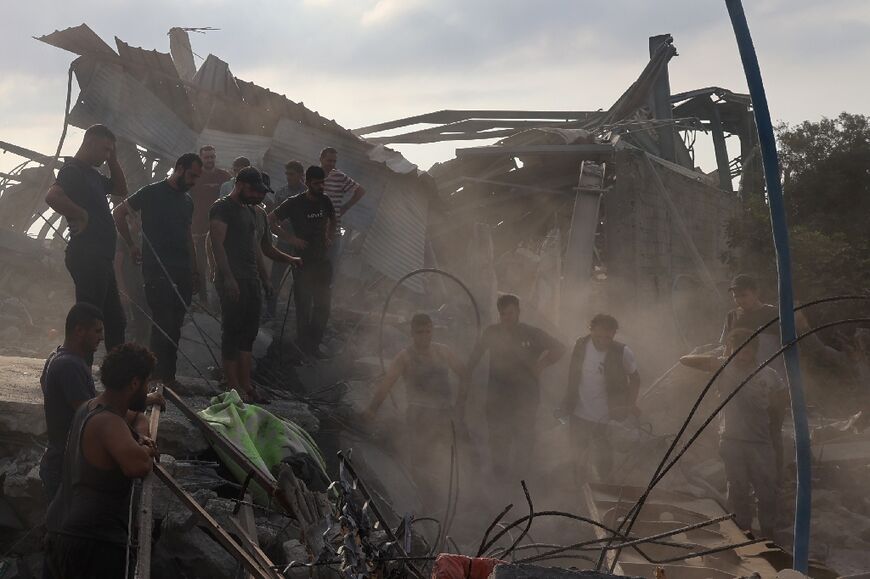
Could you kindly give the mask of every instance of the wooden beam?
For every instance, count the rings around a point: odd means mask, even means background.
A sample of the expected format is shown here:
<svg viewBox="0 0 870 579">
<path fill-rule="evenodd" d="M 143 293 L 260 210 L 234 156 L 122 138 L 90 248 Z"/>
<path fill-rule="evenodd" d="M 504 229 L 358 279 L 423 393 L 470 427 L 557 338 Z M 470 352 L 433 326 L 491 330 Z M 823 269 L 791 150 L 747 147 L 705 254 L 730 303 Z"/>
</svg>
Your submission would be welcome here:
<svg viewBox="0 0 870 579">
<path fill-rule="evenodd" d="M 135 575 L 135 579 L 150 579 L 152 546 L 153 516 L 153 489 L 155 476 L 152 472 L 143 481 L 139 512 L 137 542 L 138 540 L 137 555 L 137 561 Z M 156 443 L 161 413 L 160 406 L 151 406 L 149 421 L 149 435 Z M 163 387 L 160 383 L 156 391 L 162 393 Z"/>
<path fill-rule="evenodd" d="M 205 527 L 211 537 L 215 540 L 257 579 L 276 579 L 280 577 L 275 570 L 270 567 L 264 568 L 258 560 L 253 557 L 232 538 L 202 506 L 175 481 L 161 465 L 155 463 L 153 472 L 181 501 L 200 521 Z"/>
<path fill-rule="evenodd" d="M 510 156 L 537 155 L 547 156 L 554 155 L 572 156 L 580 158 L 597 158 L 611 156 L 615 150 L 612 144 L 575 144 L 573 145 L 531 145 L 509 146 L 491 146 L 460 148 L 456 149 L 456 157 L 491 156 L 499 156 L 503 155 Z"/>
</svg>

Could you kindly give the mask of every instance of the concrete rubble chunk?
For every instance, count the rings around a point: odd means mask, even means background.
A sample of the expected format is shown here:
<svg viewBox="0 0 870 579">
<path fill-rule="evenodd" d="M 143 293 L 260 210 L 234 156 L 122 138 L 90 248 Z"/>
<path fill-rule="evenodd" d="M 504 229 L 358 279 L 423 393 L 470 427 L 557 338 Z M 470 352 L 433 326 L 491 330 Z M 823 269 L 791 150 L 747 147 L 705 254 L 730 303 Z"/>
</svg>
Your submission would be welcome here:
<svg viewBox="0 0 870 579">
<path fill-rule="evenodd" d="M 39 380 L 44 364 L 44 359 L 0 356 L 0 432 L 41 436 L 46 433 L 42 393 Z"/>
<path fill-rule="evenodd" d="M 208 449 L 209 445 L 199 429 L 170 402 L 161 416 L 158 434 L 158 444 L 161 451 L 177 457 L 188 457 L 197 455 Z"/>
</svg>

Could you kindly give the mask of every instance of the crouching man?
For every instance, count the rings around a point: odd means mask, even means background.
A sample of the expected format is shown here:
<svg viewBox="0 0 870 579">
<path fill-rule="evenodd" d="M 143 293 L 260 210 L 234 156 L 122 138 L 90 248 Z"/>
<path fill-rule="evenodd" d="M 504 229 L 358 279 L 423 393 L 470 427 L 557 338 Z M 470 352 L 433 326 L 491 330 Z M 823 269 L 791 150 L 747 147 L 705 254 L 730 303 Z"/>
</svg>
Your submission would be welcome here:
<svg viewBox="0 0 870 579">
<path fill-rule="evenodd" d="M 599 481 L 608 481 L 613 465 L 613 450 L 611 442 L 611 421 L 621 422 L 638 413 L 636 404 L 640 383 L 640 379 L 634 354 L 630 348 L 614 339 L 619 326 L 615 318 L 606 314 L 598 314 L 590 321 L 589 334 L 577 340 L 570 361 L 568 382 L 563 402 L 556 415 L 569 418 L 571 438 L 578 447 L 578 456 L 591 457 Z M 575 467 L 575 475 L 584 465 L 578 463 Z"/>
<path fill-rule="evenodd" d="M 130 502 L 133 479 L 145 477 L 151 470 L 157 453 L 156 446 L 148 436 L 140 435 L 129 425 L 135 421 L 135 414 L 145 410 L 148 380 L 155 366 L 155 357 L 146 348 L 133 344 L 124 344 L 112 350 L 101 363 L 101 378 L 106 390 L 99 396 L 80 405 L 73 417 L 65 453 L 61 487 L 48 509 L 46 520 L 45 576 L 54 579 L 114 579 L 125 577 Z"/>
<path fill-rule="evenodd" d="M 777 468 L 770 426 L 770 413 L 776 411 L 771 402 L 783 388 L 776 371 L 766 366 L 745 385 L 740 391 L 721 411 L 719 452 L 724 464 L 727 486 L 727 509 L 735 515 L 735 523 L 743 530 L 751 530 L 757 502 L 757 515 L 762 536 L 772 540 L 777 520 Z M 758 340 L 754 339 L 735 356 L 717 380 L 717 389 L 720 397 L 728 396 L 756 367 Z M 712 356 L 691 355 L 680 358 L 683 364 L 700 370 L 715 371 L 725 359 Z M 752 330 L 739 328 L 732 331 L 725 340 L 728 351 L 733 351 L 744 343 L 752 334 Z"/>
</svg>

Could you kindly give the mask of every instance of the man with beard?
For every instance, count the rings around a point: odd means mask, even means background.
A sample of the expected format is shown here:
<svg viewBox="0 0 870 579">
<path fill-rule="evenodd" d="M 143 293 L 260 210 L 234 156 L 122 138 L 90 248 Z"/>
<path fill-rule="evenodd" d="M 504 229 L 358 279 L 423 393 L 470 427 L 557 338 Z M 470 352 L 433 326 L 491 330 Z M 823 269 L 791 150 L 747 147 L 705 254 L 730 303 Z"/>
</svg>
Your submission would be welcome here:
<svg viewBox="0 0 870 579">
<path fill-rule="evenodd" d="M 216 149 L 211 145 L 206 145 L 200 148 L 199 153 L 203 163 L 202 173 L 196 184 L 191 188 L 190 193 L 194 206 L 194 213 L 191 227 L 194 241 L 197 263 L 197 269 L 200 273 L 196 294 L 201 303 L 207 303 L 207 294 L 208 280 L 205 274 L 208 270 L 207 262 L 206 241 L 209 225 L 208 214 L 212 204 L 218 199 L 221 185 L 233 178 L 230 173 L 216 166 Z"/>
<path fill-rule="evenodd" d="M 187 153 L 178 158 L 173 173 L 165 180 L 143 187 L 115 209 L 114 216 L 119 233 L 127 244 L 134 262 L 142 264 L 146 298 L 154 321 L 150 340 L 151 348 L 158 358 L 154 377 L 170 386 L 176 379 L 177 347 L 184 319 L 194 288 L 198 287 L 198 275 L 191 228 L 194 204 L 187 191 L 195 185 L 202 172 L 203 162 L 196 153 Z M 141 212 L 143 248 L 139 247 L 130 233 L 126 216 L 131 210 Z"/>
<path fill-rule="evenodd" d="M 52 209 L 66 218 L 71 235 L 66 251 L 65 264 L 74 282 L 76 301 L 90 303 L 102 310 L 105 327 L 105 346 L 107 351 L 123 342 L 126 322 L 117 287 L 114 269 L 116 234 L 107 197 L 111 195 L 123 198 L 128 194 L 124 173 L 117 159 L 115 149 L 116 137 L 105 125 L 93 125 L 85 131 L 83 141 L 75 156 L 67 161 L 58 173 L 57 179 L 46 194 L 45 201 Z M 112 178 L 106 177 L 96 170 L 106 162 Z"/>
<path fill-rule="evenodd" d="M 252 348 L 258 332 L 262 300 L 261 271 L 258 266 L 260 253 L 271 260 L 299 265 L 301 260 L 280 251 L 272 245 L 272 236 L 267 227 L 263 224 L 266 215 L 257 206 L 264 200 L 267 189 L 260 172 L 251 166 L 240 170 L 236 176 L 233 189 L 228 196 L 215 201 L 210 211 L 210 238 L 216 266 L 216 287 L 221 300 L 222 322 L 221 346 L 224 372 L 228 388 L 237 390 L 245 401 L 260 401 L 251 383 Z"/>
<path fill-rule="evenodd" d="M 119 346 L 110 352 L 101 364 L 101 379 L 106 389 L 100 396 L 81 405 L 74 415 L 65 452 L 61 487 L 48 509 L 46 523 L 45 576 L 56 579 L 120 578 L 125 576 L 130 503 L 133 479 L 145 477 L 152 469 L 157 452 L 155 443 L 147 436 L 138 433 L 130 427 L 130 416 L 145 410 L 148 379 L 155 365 L 154 356 L 145 348 L 131 343 Z"/>
<path fill-rule="evenodd" d="M 333 266 L 329 253 L 336 229 L 336 213 L 332 202 L 324 191 L 325 171 L 320 167 L 310 165 L 305 174 L 307 188 L 305 192 L 289 198 L 269 215 L 270 223 L 277 236 L 299 251 L 304 263 L 303 267 L 294 272 L 294 296 L 297 324 L 297 340 L 302 351 L 317 358 L 327 357 L 319 350 L 330 314 Z M 292 235 L 279 224 L 288 219 L 293 231 Z"/>
</svg>

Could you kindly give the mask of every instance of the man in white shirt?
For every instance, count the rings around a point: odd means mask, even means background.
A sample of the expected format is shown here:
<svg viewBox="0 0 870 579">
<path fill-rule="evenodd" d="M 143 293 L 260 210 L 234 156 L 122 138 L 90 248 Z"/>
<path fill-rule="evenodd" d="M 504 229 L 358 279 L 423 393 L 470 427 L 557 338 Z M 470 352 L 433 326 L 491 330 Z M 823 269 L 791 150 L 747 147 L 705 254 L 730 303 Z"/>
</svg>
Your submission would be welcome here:
<svg viewBox="0 0 870 579">
<path fill-rule="evenodd" d="M 572 439 L 578 442 L 581 448 L 587 449 L 599 480 L 606 481 L 613 466 L 610 422 L 620 422 L 639 413 L 636 404 L 640 382 L 635 356 L 629 347 L 614 340 L 618 327 L 618 321 L 608 314 L 597 314 L 590 322 L 590 333 L 577 340 L 571 357 L 568 382 L 563 403 L 557 414 L 569 418 Z"/>
</svg>

